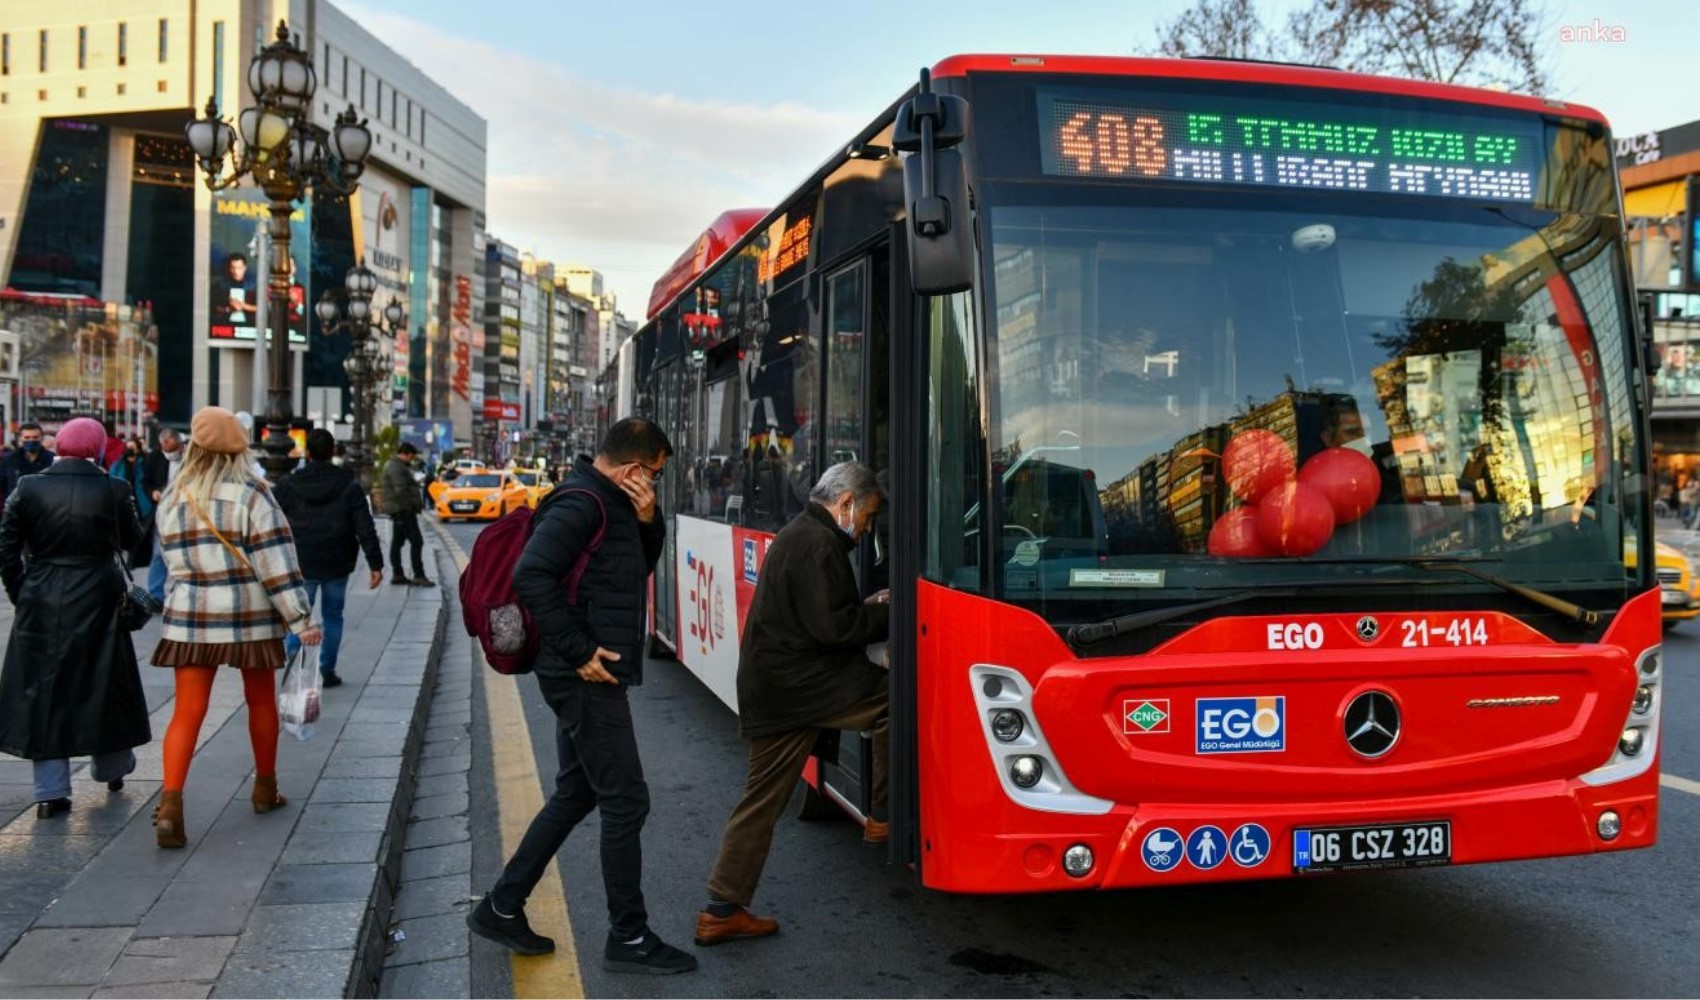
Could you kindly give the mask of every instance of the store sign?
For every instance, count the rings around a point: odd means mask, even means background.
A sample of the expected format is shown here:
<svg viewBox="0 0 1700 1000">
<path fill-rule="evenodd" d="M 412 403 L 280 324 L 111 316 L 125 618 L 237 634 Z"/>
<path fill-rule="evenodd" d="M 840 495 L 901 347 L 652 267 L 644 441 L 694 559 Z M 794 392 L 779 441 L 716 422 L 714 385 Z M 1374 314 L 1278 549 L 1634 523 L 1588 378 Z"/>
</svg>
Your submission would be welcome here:
<svg viewBox="0 0 1700 1000">
<path fill-rule="evenodd" d="M 518 421 L 521 417 L 520 404 L 504 402 L 498 399 L 486 399 L 483 408 L 483 415 L 485 420 Z"/>
<path fill-rule="evenodd" d="M 450 380 L 452 392 L 463 400 L 470 401 L 472 362 L 472 330 L 470 325 L 472 302 L 470 278 L 458 274 L 455 279 L 455 297 L 451 312 L 452 366 Z"/>
<path fill-rule="evenodd" d="M 1614 140 L 1614 153 L 1620 166 L 1634 166 L 1643 165 L 1660 161 L 1662 154 L 1659 132 L 1648 132 L 1634 136 L 1620 137 Z"/>
</svg>

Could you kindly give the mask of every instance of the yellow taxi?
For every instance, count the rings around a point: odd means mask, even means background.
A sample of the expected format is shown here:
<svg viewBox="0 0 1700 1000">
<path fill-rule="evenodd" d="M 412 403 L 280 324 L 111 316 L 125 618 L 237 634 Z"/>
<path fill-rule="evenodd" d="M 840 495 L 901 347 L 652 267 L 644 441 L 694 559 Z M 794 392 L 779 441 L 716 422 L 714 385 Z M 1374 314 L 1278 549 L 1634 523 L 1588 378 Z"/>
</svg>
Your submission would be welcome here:
<svg viewBox="0 0 1700 1000">
<path fill-rule="evenodd" d="M 1662 617 L 1665 628 L 1669 629 L 1677 624 L 1700 616 L 1700 581 L 1684 551 L 1666 543 L 1655 542 L 1655 575 L 1661 589 Z M 1631 569 L 1637 565 L 1636 549 L 1632 542 L 1626 548 L 1626 563 Z"/>
<path fill-rule="evenodd" d="M 527 489 L 511 472 L 465 472 L 448 483 L 437 493 L 435 507 L 438 518 L 443 521 L 459 518 L 483 520 L 494 520 L 518 508 L 530 505 Z"/>
<path fill-rule="evenodd" d="M 549 479 L 546 474 L 538 470 L 521 468 L 513 470 L 513 475 L 526 488 L 529 506 L 535 509 L 544 497 L 553 489 L 554 485 Z"/>
</svg>

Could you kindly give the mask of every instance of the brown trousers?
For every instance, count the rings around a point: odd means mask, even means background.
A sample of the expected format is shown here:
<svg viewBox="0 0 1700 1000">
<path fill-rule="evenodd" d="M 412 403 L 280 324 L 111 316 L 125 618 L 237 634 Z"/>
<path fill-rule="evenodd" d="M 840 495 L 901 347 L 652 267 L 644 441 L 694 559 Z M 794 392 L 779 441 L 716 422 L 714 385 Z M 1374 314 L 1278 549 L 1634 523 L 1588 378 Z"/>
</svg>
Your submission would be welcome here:
<svg viewBox="0 0 1700 1000">
<path fill-rule="evenodd" d="M 872 731 L 872 789 L 875 814 L 884 810 L 887 795 L 888 691 L 883 681 L 878 692 L 838 714 L 818 720 L 810 727 L 750 741 L 747 779 L 741 798 L 728 821 L 708 884 L 709 895 L 716 899 L 746 907 L 751 902 L 769 852 L 774 829 L 792 795 L 821 729 Z"/>
</svg>

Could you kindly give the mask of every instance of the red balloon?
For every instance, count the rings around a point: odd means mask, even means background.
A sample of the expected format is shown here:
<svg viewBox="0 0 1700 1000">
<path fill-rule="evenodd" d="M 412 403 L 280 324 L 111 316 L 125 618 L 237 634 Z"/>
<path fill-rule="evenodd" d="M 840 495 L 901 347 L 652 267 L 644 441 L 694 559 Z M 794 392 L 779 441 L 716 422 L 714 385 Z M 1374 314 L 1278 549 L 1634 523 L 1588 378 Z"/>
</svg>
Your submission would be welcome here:
<svg viewBox="0 0 1700 1000">
<path fill-rule="evenodd" d="M 1264 429 L 1250 429 L 1237 434 L 1229 442 L 1222 453 L 1223 471 L 1230 488 L 1242 501 L 1255 504 L 1268 492 L 1295 477 L 1296 462 L 1292 451 L 1279 435 Z"/>
<path fill-rule="evenodd" d="M 1256 525 L 1256 507 L 1242 506 L 1231 511 L 1216 521 L 1209 534 L 1207 548 L 1210 555 L 1245 558 L 1272 556 L 1276 554 L 1259 536 Z"/>
<path fill-rule="evenodd" d="M 1377 502 L 1382 486 L 1379 471 L 1372 460 L 1359 452 L 1343 447 L 1327 448 L 1309 459 L 1299 473 L 1299 482 L 1323 492 L 1332 507 L 1337 524 L 1348 524 L 1364 516 Z"/>
<path fill-rule="evenodd" d="M 1268 547 L 1285 556 L 1306 556 L 1322 548 L 1331 538 L 1335 525 L 1334 511 L 1327 496 L 1316 488 L 1296 481 L 1284 484 L 1269 493 L 1257 507 L 1256 524 L 1259 537 Z"/>
</svg>

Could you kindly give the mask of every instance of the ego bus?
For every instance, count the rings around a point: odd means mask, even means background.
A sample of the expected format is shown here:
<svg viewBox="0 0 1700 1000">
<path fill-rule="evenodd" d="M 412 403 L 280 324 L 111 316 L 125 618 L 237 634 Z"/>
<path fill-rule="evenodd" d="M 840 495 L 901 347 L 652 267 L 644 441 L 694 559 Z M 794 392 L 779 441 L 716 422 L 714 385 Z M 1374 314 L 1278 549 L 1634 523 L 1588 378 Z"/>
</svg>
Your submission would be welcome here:
<svg viewBox="0 0 1700 1000">
<path fill-rule="evenodd" d="M 892 588 L 892 855 L 932 887 L 969 893 L 1104 888 L 1507 860 L 1649 847 L 1656 838 L 1661 691 L 1660 598 L 1645 551 L 1651 547 L 1644 347 L 1631 297 L 1607 123 L 1592 109 L 1515 95 L 1305 68 L 1204 60 L 962 56 L 941 61 L 773 209 L 727 212 L 656 283 L 647 320 L 604 375 L 605 417 L 642 414 L 661 423 L 678 448 L 661 497 L 671 532 L 655 582 L 652 636 L 734 710 L 738 636 L 769 543 L 828 464 L 867 461 L 890 487 L 884 518 L 853 558 L 865 589 Z M 867 813 L 867 744 L 850 732 L 825 742 L 807 774 L 805 808 Z"/>
</svg>

